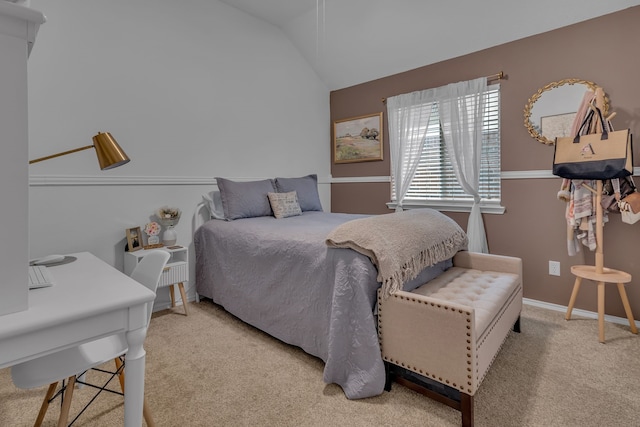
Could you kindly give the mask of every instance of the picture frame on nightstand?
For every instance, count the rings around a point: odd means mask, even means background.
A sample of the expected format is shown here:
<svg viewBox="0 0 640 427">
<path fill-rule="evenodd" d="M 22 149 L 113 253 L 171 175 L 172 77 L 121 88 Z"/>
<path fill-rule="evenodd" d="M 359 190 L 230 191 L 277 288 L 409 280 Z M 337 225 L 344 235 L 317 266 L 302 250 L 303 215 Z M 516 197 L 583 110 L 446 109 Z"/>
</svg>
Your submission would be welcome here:
<svg viewBox="0 0 640 427">
<path fill-rule="evenodd" d="M 127 249 L 128 252 L 133 252 L 139 250 L 143 248 L 141 227 L 133 227 L 126 229 Z"/>
</svg>

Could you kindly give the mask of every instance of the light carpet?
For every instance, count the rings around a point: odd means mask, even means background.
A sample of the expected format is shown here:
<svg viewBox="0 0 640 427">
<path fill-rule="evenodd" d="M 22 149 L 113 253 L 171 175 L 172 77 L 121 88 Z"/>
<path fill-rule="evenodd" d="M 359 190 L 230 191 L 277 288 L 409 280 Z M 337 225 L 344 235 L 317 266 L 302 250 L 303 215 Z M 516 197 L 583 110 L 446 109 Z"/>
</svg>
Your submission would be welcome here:
<svg viewBox="0 0 640 427">
<path fill-rule="evenodd" d="M 209 301 L 189 304 L 189 316 L 183 316 L 181 307 L 154 313 L 147 339 L 146 396 L 158 426 L 410 426 L 459 426 L 461 419 L 459 412 L 396 384 L 391 391 L 375 397 L 359 400 L 346 400 L 339 386 L 322 383 L 322 361 L 265 334 L 240 321 Z M 475 426 L 581 426 L 640 426 L 640 337 L 630 333 L 628 326 L 606 323 L 606 345 L 598 342 L 596 320 L 576 318 L 565 322 L 563 313 L 525 305 L 522 316 L 521 333 L 511 333 L 475 397 Z M 46 389 L 20 390 L 12 385 L 9 368 L 0 371 L 0 426 L 28 426 L 33 424 Z M 123 417 L 122 396 L 103 395 L 73 424 L 79 426 L 121 426 Z M 89 399 L 92 391 L 86 387 L 75 392 L 72 414 Z M 55 425 L 60 407 L 53 403 L 43 425 Z M 91 372 L 90 379 L 95 379 L 97 373 Z"/>
</svg>

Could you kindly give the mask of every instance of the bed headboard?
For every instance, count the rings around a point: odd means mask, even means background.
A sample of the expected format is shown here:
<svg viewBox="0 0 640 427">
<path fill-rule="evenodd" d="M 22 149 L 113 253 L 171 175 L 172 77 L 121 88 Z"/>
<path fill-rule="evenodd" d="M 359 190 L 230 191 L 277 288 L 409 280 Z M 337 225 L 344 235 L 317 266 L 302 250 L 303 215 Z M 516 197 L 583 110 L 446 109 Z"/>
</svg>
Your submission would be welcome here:
<svg viewBox="0 0 640 427">
<path fill-rule="evenodd" d="M 193 232 L 195 232 L 201 225 L 210 220 L 210 216 L 209 209 L 205 202 L 201 201 L 197 205 L 194 213 L 193 224 Z"/>
</svg>

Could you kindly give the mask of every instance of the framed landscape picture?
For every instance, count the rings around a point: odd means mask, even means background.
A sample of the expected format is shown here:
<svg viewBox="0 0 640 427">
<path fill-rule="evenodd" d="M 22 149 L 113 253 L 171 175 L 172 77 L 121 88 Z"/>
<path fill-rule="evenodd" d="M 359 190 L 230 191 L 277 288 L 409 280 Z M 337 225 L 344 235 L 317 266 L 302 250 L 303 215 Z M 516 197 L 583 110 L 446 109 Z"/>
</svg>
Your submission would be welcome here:
<svg viewBox="0 0 640 427">
<path fill-rule="evenodd" d="M 334 163 L 347 163 L 373 161 L 378 161 L 383 160 L 383 134 L 382 130 L 383 112 L 335 121 L 334 122 L 333 134 L 334 138 Z"/>
</svg>

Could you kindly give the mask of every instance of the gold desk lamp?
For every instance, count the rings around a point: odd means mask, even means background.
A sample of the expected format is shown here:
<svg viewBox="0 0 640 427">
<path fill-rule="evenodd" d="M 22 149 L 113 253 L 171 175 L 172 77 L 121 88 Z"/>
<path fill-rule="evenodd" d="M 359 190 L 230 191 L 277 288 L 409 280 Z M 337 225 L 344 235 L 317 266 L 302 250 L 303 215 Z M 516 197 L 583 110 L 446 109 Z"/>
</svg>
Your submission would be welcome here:
<svg viewBox="0 0 640 427">
<path fill-rule="evenodd" d="M 93 148 L 95 148 L 101 170 L 111 169 L 128 163 L 130 160 L 126 154 L 111 135 L 110 133 L 104 133 L 100 132 L 93 137 L 94 144 L 63 152 L 35 159 L 29 161 L 29 164 L 34 163 Z"/>
</svg>

